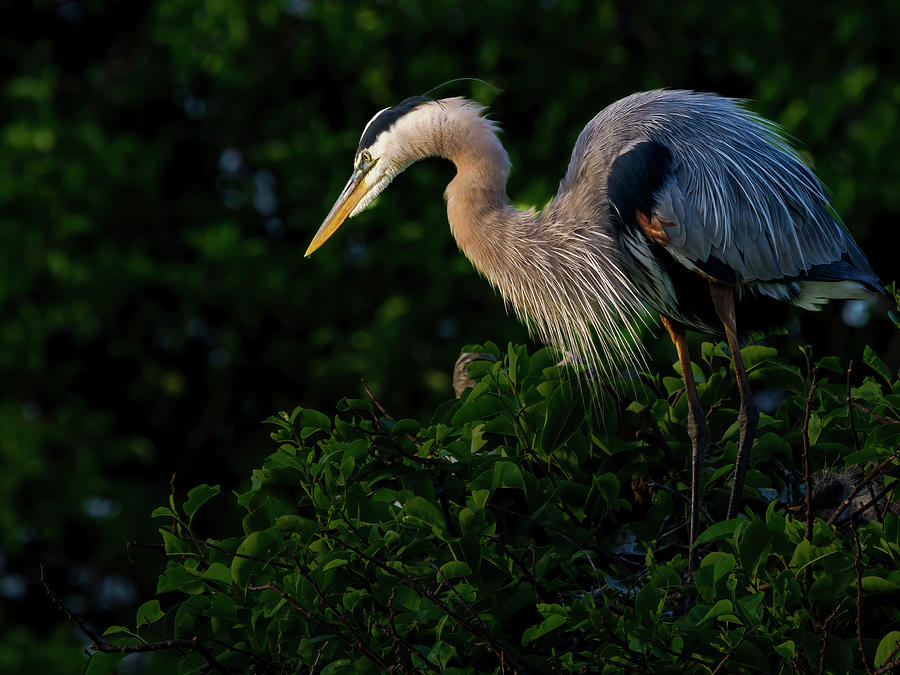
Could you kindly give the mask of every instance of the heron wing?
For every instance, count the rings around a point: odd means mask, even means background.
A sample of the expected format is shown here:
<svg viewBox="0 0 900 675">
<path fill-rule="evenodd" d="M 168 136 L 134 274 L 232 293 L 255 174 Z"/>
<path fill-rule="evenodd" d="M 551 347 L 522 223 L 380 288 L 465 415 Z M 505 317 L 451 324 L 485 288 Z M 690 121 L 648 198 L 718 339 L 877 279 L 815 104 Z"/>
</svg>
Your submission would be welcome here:
<svg viewBox="0 0 900 675">
<path fill-rule="evenodd" d="M 674 133 L 667 146 L 671 154 L 668 176 L 654 195 L 652 215 L 660 221 L 669 240 L 668 251 L 684 264 L 727 283 L 760 282 L 802 278 L 859 280 L 879 290 L 878 282 L 864 255 L 836 215 L 819 180 L 775 129 L 741 109 L 741 115 L 727 127 L 705 129 L 703 144 L 684 142 Z M 710 126 L 716 119 L 700 122 Z"/>
</svg>

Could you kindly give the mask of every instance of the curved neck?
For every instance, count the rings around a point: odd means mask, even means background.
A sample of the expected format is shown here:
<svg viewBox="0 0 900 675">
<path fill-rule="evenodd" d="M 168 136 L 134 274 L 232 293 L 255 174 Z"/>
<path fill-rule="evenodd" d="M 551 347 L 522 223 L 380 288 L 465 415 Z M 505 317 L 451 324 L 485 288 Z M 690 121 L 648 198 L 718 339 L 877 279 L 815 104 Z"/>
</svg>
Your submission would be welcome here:
<svg viewBox="0 0 900 675">
<path fill-rule="evenodd" d="M 422 117 L 410 132 L 416 135 L 416 143 L 407 145 L 417 149 L 412 161 L 429 156 L 443 157 L 455 163 L 457 173 L 445 190 L 450 229 L 459 247 L 481 273 L 497 284 L 509 264 L 510 255 L 520 252 L 515 244 L 536 220 L 535 210 L 520 211 L 509 205 L 506 188 L 510 167 L 508 156 L 498 138 L 496 125 L 482 116 L 483 108 L 463 99 L 443 99 L 427 106 L 429 114 Z"/>
<path fill-rule="evenodd" d="M 500 292 L 505 302 L 543 340 L 563 350 L 571 351 L 608 374 L 608 364 L 626 363 L 637 366 L 640 361 L 635 322 L 643 313 L 643 307 L 623 269 L 602 208 L 601 190 L 561 189 L 556 199 L 539 214 L 533 209 L 521 211 L 508 204 L 506 185 L 509 174 L 509 159 L 496 134 L 496 125 L 482 117 L 483 108 L 462 99 L 447 99 L 420 106 L 418 114 L 402 117 L 395 137 L 399 148 L 407 149 L 399 161 L 402 167 L 431 155 L 453 160 L 458 172 L 445 190 L 450 228 L 459 247 L 474 265 Z"/>
</svg>

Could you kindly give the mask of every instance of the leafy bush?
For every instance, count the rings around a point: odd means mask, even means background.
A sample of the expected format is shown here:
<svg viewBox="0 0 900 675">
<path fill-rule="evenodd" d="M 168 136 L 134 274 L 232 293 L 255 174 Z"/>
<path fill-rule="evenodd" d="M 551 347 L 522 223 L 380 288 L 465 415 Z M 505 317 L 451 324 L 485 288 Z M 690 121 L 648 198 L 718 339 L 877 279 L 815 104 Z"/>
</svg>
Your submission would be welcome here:
<svg viewBox="0 0 900 675">
<path fill-rule="evenodd" d="M 709 412 L 711 437 L 721 439 L 704 462 L 705 529 L 698 543 L 702 560 L 692 582 L 687 575 L 684 403 L 679 377 L 645 377 L 619 387 L 647 405 L 604 395 L 598 411 L 583 406 L 586 374 L 573 374 L 557 366 L 552 351 L 510 346 L 501 362 L 472 364 L 481 379 L 461 398 L 440 405 L 429 423 L 390 417 L 374 397 L 342 400 L 334 417 L 306 408 L 270 417 L 276 449 L 253 474 L 251 488 L 232 497 L 244 512 L 241 522 L 219 522 L 228 536 L 208 538 L 196 524 L 226 498 L 219 486 L 201 485 L 154 511 L 167 559 L 156 595 L 137 610 L 136 629 L 113 626 L 93 645 L 109 651 L 181 646 L 182 651 L 154 655 L 179 672 L 504 672 L 710 672 L 723 665 L 730 672 L 884 672 L 899 662 L 900 521 L 892 511 L 865 523 L 859 516 L 814 521 L 807 537 L 803 513 L 786 507 L 800 500 L 805 445 L 816 464 L 896 467 L 900 422 L 900 384 L 871 350 L 864 359 L 874 372 L 851 389 L 835 359 L 822 359 L 816 369 L 787 365 L 769 347 L 749 346 L 742 352 L 752 380 L 778 386 L 760 399 L 782 399 L 761 421 L 740 518 L 712 523 L 710 516 L 724 512 L 737 438 L 734 383 L 724 345 L 705 343 L 696 369 L 700 395 Z M 95 653 L 86 672 L 107 672 L 124 654 Z M 885 477 L 885 494 L 896 493 L 895 477 Z M 476 348 L 500 355 L 491 343 Z"/>
</svg>

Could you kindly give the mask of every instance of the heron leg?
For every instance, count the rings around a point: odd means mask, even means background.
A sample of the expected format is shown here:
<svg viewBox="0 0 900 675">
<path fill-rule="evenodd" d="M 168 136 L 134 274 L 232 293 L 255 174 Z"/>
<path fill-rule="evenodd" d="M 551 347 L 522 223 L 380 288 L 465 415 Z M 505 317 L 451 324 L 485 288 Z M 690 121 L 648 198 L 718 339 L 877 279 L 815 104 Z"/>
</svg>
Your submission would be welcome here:
<svg viewBox="0 0 900 675">
<path fill-rule="evenodd" d="M 739 506 L 751 447 L 754 441 L 759 417 L 758 409 L 744 368 L 737 336 L 735 305 L 733 288 L 725 285 L 710 283 L 710 291 L 717 314 L 725 329 L 727 341 L 731 352 L 740 396 L 740 409 L 738 419 L 740 427 L 740 438 L 735 467 L 734 479 L 726 517 L 730 519 L 736 516 Z"/>
<path fill-rule="evenodd" d="M 707 428 L 706 418 L 700 402 L 693 376 L 689 352 L 685 334 L 685 326 L 661 315 L 662 323 L 667 329 L 676 348 L 682 372 L 688 404 L 688 415 L 687 428 L 692 447 L 691 464 L 691 497 L 689 521 L 689 540 L 692 548 L 689 554 L 689 570 L 692 574 L 696 567 L 696 554 L 692 547 L 698 535 L 700 487 L 701 479 L 700 472 L 702 455 L 705 449 Z"/>
</svg>

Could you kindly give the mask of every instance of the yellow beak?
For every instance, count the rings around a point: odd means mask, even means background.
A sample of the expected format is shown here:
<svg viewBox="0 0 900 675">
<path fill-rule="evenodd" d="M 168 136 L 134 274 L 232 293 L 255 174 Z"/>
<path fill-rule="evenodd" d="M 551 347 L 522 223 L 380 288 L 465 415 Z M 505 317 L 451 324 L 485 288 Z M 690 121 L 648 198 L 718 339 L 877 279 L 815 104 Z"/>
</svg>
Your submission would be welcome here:
<svg viewBox="0 0 900 675">
<path fill-rule="evenodd" d="M 307 249 L 304 255 L 308 257 L 326 241 L 340 226 L 352 212 L 368 191 L 365 180 L 365 173 L 356 171 L 348 182 Z"/>
</svg>

